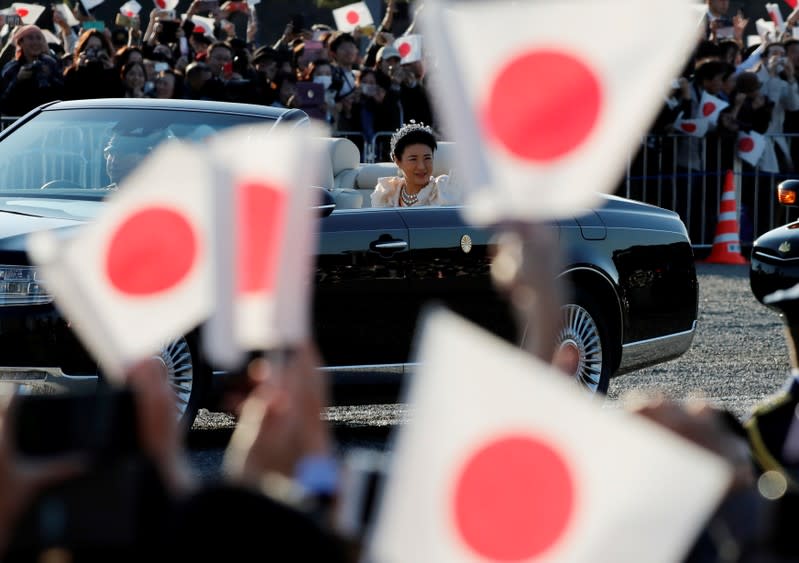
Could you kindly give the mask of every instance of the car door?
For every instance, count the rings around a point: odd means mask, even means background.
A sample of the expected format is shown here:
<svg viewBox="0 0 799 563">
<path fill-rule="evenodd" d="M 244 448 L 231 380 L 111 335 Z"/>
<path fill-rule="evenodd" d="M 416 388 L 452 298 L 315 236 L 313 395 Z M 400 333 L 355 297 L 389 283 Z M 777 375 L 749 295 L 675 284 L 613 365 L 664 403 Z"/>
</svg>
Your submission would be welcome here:
<svg viewBox="0 0 799 563">
<path fill-rule="evenodd" d="M 416 316 L 426 304 L 440 303 L 506 339 L 516 341 L 516 329 L 506 302 L 494 289 L 490 271 L 494 232 L 490 229 L 475 227 L 464 222 L 457 207 L 427 207 L 423 208 L 400 208 L 399 212 L 409 231 L 411 245 L 410 290 L 411 315 Z"/>
<path fill-rule="evenodd" d="M 410 247 L 408 230 L 397 211 L 391 208 L 379 209 L 338 209 L 327 217 L 320 219 L 319 246 L 316 267 L 314 310 L 314 325 L 315 335 L 327 366 L 352 366 L 403 363 L 412 334 L 412 320 L 408 312 L 408 274 Z"/>
</svg>

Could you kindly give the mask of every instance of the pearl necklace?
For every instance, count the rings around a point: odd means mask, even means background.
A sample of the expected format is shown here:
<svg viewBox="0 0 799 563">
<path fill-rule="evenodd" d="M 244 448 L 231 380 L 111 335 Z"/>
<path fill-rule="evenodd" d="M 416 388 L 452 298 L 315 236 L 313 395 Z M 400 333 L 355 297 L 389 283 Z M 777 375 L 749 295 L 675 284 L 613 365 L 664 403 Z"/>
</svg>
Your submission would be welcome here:
<svg viewBox="0 0 799 563">
<path fill-rule="evenodd" d="M 418 201 L 418 194 L 411 194 L 406 191 L 406 185 L 402 185 L 400 192 L 400 196 L 403 204 L 409 207 L 415 205 Z"/>
</svg>

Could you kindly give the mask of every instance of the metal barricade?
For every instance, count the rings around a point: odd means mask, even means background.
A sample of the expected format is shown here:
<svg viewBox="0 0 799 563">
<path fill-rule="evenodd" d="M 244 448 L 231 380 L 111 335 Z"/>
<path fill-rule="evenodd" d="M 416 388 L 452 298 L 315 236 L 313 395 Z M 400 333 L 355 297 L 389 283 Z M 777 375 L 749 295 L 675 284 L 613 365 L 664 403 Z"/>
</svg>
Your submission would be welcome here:
<svg viewBox="0 0 799 563">
<path fill-rule="evenodd" d="M 743 162 L 737 157 L 735 140 L 711 137 L 701 139 L 681 135 L 651 136 L 644 137 L 637 150 L 629 159 L 626 173 L 616 192 L 619 195 L 676 211 L 686 225 L 694 247 L 705 248 L 712 247 L 725 178 L 729 170 L 734 173 L 738 206 L 741 244 L 747 245 L 762 233 L 797 218 L 797 211 L 778 205 L 776 198 L 776 185 L 783 180 L 794 176 L 790 155 L 779 158 L 779 171 L 772 170 L 766 171 Z M 775 145 L 773 137 L 766 137 L 778 155 L 782 152 Z M 791 143 L 791 135 L 780 135 Z"/>
</svg>

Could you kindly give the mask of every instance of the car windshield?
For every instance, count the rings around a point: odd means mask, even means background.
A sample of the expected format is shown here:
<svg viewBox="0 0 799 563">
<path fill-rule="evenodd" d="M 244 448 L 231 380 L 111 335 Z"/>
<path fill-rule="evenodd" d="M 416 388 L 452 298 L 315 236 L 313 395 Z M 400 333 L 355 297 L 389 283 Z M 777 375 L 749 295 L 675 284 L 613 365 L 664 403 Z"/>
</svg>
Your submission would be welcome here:
<svg viewBox="0 0 799 563">
<path fill-rule="evenodd" d="M 155 146 L 169 139 L 178 139 L 190 142 L 200 142 L 220 130 L 244 124 L 262 123 L 272 121 L 266 117 L 197 111 L 178 111 L 167 109 L 150 109 L 92 108 L 44 111 L 5 138 L 0 143 L 0 197 L 17 195 L 49 197 L 59 196 L 98 199 L 105 197 Z"/>
</svg>

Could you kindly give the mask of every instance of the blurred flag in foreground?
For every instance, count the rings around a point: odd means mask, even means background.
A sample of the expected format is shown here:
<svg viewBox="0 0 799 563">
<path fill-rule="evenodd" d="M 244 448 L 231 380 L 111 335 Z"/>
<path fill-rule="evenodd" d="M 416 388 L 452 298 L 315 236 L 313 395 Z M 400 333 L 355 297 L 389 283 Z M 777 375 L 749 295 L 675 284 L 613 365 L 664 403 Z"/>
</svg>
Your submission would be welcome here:
<svg viewBox="0 0 799 563">
<path fill-rule="evenodd" d="M 210 154 L 224 175 L 220 182 L 226 188 L 216 192 L 223 200 L 215 208 L 217 212 L 216 261 L 216 311 L 207 327 L 210 336 L 204 339 L 209 355 L 221 365 L 235 366 L 239 359 L 239 351 L 261 350 L 298 343 L 310 336 L 310 308 L 313 268 L 316 252 L 317 205 L 321 189 L 310 187 L 317 175 L 324 146 L 316 138 L 325 134 L 321 127 L 274 127 L 270 124 L 232 129 L 214 137 L 209 146 Z"/>
<path fill-rule="evenodd" d="M 433 561 L 440 563 L 467 561 L 624 561 L 671 562 L 681 560 L 728 488 L 732 471 L 721 459 L 647 420 L 616 410 L 602 409 L 562 374 L 447 311 L 435 311 L 423 323 L 419 371 L 414 375 L 408 399 L 413 416 L 399 431 L 369 548 L 371 559 L 382 562 Z"/>
<path fill-rule="evenodd" d="M 365 2 L 357 2 L 332 10 L 332 13 L 338 30 L 344 32 L 351 32 L 357 28 L 362 28 L 374 24 L 373 18 L 369 9 Z"/>
<path fill-rule="evenodd" d="M 32 262 L 40 267 L 46 290 L 53 294 L 57 305 L 86 347 L 99 362 L 104 374 L 117 381 L 132 363 L 157 352 L 165 343 L 186 333 L 203 321 L 211 313 L 213 293 L 211 285 L 212 191 L 213 174 L 203 152 L 181 145 L 168 143 L 159 147 L 123 183 L 120 190 L 110 195 L 102 214 L 96 222 L 81 227 L 74 238 L 63 241 L 50 232 L 35 233 L 29 238 L 28 249 Z"/>
<path fill-rule="evenodd" d="M 692 2 L 685 0 L 652 3 L 639 0 L 521 2 L 507 0 L 446 2 L 435 0 L 426 2 L 422 13 L 425 45 L 437 63 L 434 79 L 435 101 L 455 145 L 458 171 L 469 192 L 464 212 L 469 220 L 484 224 L 507 219 L 539 219 L 571 215 L 574 209 L 596 203 L 596 192 L 613 192 L 630 155 L 657 114 L 670 84 L 685 64 L 698 36 L 698 19 Z M 656 34 L 642 21 L 658 21 Z M 562 33 L 566 23 L 570 33 Z"/>
</svg>

